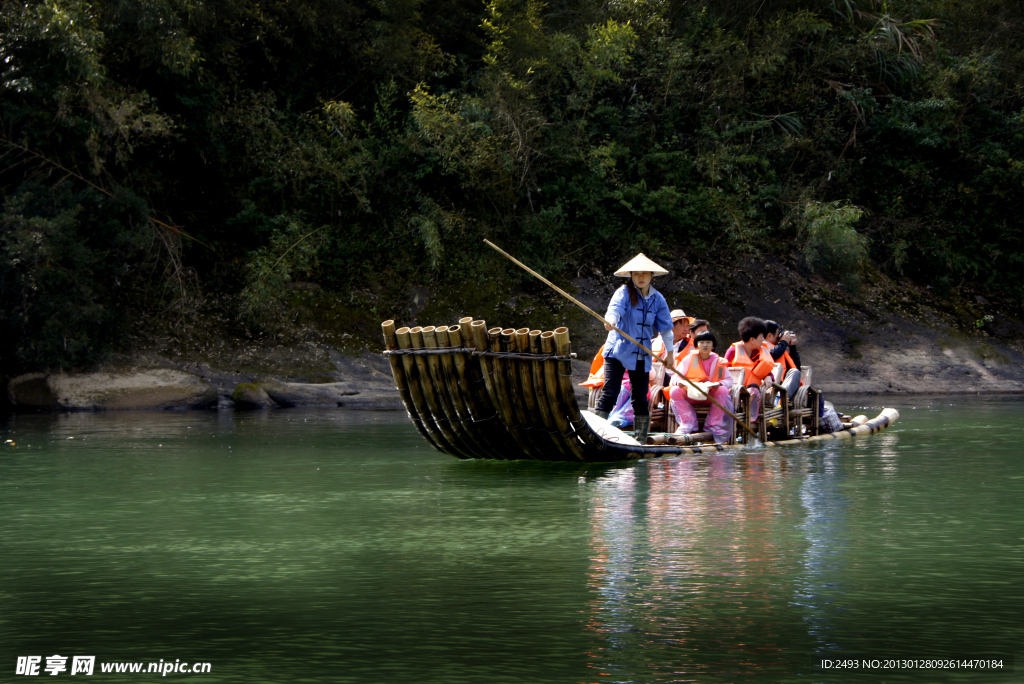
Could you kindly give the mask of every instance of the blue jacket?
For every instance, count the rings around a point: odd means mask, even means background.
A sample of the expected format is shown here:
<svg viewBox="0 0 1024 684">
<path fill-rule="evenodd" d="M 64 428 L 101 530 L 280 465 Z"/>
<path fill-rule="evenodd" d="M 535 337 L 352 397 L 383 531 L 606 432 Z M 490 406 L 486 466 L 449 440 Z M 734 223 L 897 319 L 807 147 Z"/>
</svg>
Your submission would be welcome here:
<svg viewBox="0 0 1024 684">
<path fill-rule="evenodd" d="M 616 327 L 627 333 L 647 348 L 651 348 L 653 338 L 658 334 L 672 331 L 673 325 L 666 299 L 651 285 L 647 297 L 639 296 L 637 307 L 631 307 L 628 291 L 625 286 L 618 288 L 614 294 L 608 308 L 608 314 L 617 317 Z M 645 370 L 650 372 L 652 360 L 648 354 L 615 331 L 610 331 L 604 347 L 604 358 L 616 358 L 628 371 L 637 368 L 639 361 L 643 360 Z"/>
</svg>

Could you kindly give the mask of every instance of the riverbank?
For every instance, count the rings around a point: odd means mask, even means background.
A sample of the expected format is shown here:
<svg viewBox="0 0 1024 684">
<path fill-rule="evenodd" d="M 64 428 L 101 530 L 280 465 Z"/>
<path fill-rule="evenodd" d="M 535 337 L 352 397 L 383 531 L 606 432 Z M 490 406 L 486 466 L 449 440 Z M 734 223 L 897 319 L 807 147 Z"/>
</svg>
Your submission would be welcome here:
<svg viewBox="0 0 1024 684">
<path fill-rule="evenodd" d="M 1024 393 L 1024 325 L 1000 303 L 971 292 L 939 294 L 869 272 L 859 293 L 852 293 L 819 277 L 800 272 L 793 263 L 772 259 L 749 260 L 741 264 L 694 264 L 680 257 L 663 263 L 672 274 L 655 282 L 672 307 L 709 320 L 719 339 L 720 354 L 734 338 L 737 321 L 748 314 L 774 319 L 797 334 L 802 364 L 813 367 L 813 384 L 827 393 L 955 394 Z M 293 323 L 259 334 L 233 328 L 220 308 L 199 309 L 177 321 L 142 321 L 125 342 L 124 348 L 101 367 L 84 372 L 48 372 L 6 379 L 8 410 L 61 410 L 331 406 L 350 409 L 401 409 L 389 365 L 380 353 L 379 318 L 356 307 L 337 312 L 332 296 L 312 288 L 297 287 L 286 318 Z M 577 384 L 586 379 L 590 359 L 604 341 L 604 330 L 591 318 L 533 283 L 510 285 L 497 281 L 470 291 L 456 284 L 411 288 L 407 301 L 391 313 L 401 325 L 450 325 L 466 314 L 505 327 L 549 328 L 568 325 L 578 357 L 573 366 Z M 621 279 L 594 271 L 562 284 L 584 303 L 601 312 Z M 585 388 L 579 388 L 580 401 L 585 403 Z"/>
</svg>

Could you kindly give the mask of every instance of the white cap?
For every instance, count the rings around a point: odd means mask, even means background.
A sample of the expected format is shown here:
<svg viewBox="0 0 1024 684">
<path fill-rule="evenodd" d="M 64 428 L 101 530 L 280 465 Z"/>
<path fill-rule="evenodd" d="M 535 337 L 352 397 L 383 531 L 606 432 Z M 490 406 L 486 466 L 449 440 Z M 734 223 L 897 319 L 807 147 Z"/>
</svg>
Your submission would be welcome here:
<svg viewBox="0 0 1024 684">
<path fill-rule="evenodd" d="M 629 277 L 633 271 L 642 272 L 651 272 L 653 276 L 667 275 L 668 271 L 663 268 L 648 258 L 642 253 L 639 254 L 616 271 L 614 275 L 624 277 Z"/>
</svg>

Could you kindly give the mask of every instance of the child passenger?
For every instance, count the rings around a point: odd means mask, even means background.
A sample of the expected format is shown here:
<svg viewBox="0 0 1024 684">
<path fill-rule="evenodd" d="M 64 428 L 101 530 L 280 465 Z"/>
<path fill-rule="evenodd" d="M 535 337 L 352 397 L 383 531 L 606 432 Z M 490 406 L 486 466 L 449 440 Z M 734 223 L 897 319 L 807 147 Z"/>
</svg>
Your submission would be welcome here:
<svg viewBox="0 0 1024 684">
<path fill-rule="evenodd" d="M 679 427 L 677 433 L 685 434 L 698 431 L 698 422 L 694 406 L 711 406 L 704 424 L 704 431 L 711 432 L 716 444 L 723 444 L 729 441 L 733 430 L 733 421 L 724 411 L 733 412 L 730 390 L 733 385 L 733 378 L 726 368 L 727 364 L 713 351 L 717 340 L 712 332 L 706 330 L 694 336 L 696 350 L 678 361 L 677 371 L 693 382 L 710 384 L 704 387 L 709 394 L 720 406 L 714 404 L 706 397 L 696 398 L 690 385 L 680 378 L 678 374 L 673 374 L 670 384 L 670 402 Z"/>
</svg>

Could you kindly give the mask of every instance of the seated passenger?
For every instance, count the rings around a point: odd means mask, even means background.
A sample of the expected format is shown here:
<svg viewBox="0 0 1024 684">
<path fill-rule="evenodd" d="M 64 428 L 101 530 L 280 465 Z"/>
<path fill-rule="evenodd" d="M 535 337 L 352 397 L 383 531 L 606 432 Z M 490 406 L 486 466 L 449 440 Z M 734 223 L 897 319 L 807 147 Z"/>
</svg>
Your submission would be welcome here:
<svg viewBox="0 0 1024 684">
<path fill-rule="evenodd" d="M 681 357 L 684 358 L 694 349 L 692 335 L 691 336 L 692 326 L 695 318 L 686 316 L 683 310 L 679 309 L 671 312 L 673 324 L 673 331 L 677 358 Z"/>
<path fill-rule="evenodd" d="M 715 442 L 721 445 L 729 441 L 733 430 L 733 422 L 726 412 L 733 410 L 730 392 L 733 382 L 731 374 L 726 370 L 726 364 L 713 350 L 717 340 L 710 331 L 706 330 L 695 336 L 696 350 L 678 362 L 677 369 L 690 380 L 697 383 L 711 383 L 708 393 L 719 405 L 713 403 L 705 397 L 698 398 L 693 395 L 698 393 L 677 374 L 671 378 L 670 402 L 679 427 L 677 433 L 685 434 L 698 431 L 698 421 L 694 406 L 711 406 L 704 424 L 704 430 L 712 433 Z"/>
<path fill-rule="evenodd" d="M 786 331 L 776 322 L 772 320 L 765 320 L 766 332 L 765 336 L 766 344 L 769 348 L 771 357 L 774 361 L 783 365 L 782 379 L 777 381 L 786 388 L 788 397 L 792 398 L 802 383 L 801 378 L 799 353 L 796 348 L 796 335 L 791 331 Z"/>
<path fill-rule="evenodd" d="M 677 353 L 677 362 L 682 364 L 682 360 L 686 358 L 688 354 L 696 350 L 694 346 L 694 338 L 698 334 L 709 330 L 709 324 L 707 320 L 703 319 L 696 319 L 692 317 L 688 319 L 689 331 L 682 333 L 676 332 L 676 334 L 684 334 L 685 347 L 681 343 L 676 345 Z M 672 313 L 682 313 L 681 309 Z M 680 371 L 685 373 L 685 368 Z M 669 382 L 663 383 L 667 386 Z M 671 371 L 669 371 L 669 376 L 671 375 Z M 677 325 L 677 328 L 681 327 Z"/>
<path fill-rule="evenodd" d="M 743 383 L 751 393 L 750 423 L 755 422 L 760 413 L 761 397 L 761 385 L 765 377 L 769 376 L 773 368 L 774 364 L 768 353 L 762 354 L 766 330 L 764 320 L 754 317 L 747 317 L 740 321 L 738 329 L 741 340 L 730 346 L 726 353 L 725 357 L 731 366 L 742 367 L 745 371 Z"/>
</svg>

